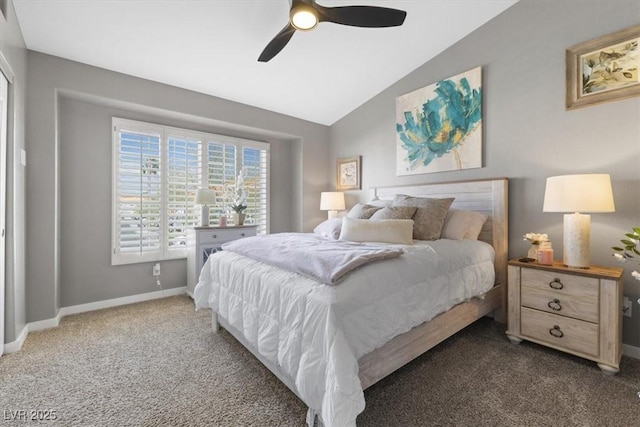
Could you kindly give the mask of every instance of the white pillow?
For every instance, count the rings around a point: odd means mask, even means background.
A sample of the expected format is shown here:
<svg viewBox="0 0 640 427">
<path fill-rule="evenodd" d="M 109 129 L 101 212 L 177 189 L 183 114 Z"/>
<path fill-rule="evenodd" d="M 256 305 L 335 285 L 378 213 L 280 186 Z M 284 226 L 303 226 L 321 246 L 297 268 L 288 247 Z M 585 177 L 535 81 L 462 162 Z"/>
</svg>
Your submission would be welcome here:
<svg viewBox="0 0 640 427">
<path fill-rule="evenodd" d="M 477 240 L 480 232 L 487 219 L 487 217 L 479 212 L 456 209 L 450 209 L 447 215 L 442 229 L 441 238 L 460 240 L 464 239 Z"/>
<path fill-rule="evenodd" d="M 324 237 L 333 238 L 331 239 L 337 240 L 340 235 L 342 224 L 342 218 L 332 218 L 324 221 L 314 228 L 314 233 Z"/>
<path fill-rule="evenodd" d="M 368 220 L 358 219 L 353 219 L 346 217 L 343 220 L 339 239 L 358 242 L 381 242 L 388 243 L 409 244 L 413 244 L 413 220 L 405 219 Z"/>
</svg>

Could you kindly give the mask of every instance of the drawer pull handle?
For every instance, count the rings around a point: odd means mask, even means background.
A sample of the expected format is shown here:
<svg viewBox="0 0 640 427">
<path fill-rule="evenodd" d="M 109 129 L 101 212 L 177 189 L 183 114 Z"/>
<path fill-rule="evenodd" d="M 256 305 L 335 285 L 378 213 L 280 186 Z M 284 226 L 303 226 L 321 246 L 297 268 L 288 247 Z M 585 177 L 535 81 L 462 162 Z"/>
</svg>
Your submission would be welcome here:
<svg viewBox="0 0 640 427">
<path fill-rule="evenodd" d="M 558 325 L 554 325 L 552 329 L 549 330 L 549 333 L 553 336 L 558 338 L 562 338 L 564 335 L 565 334 L 561 331 L 559 326 Z"/>
<path fill-rule="evenodd" d="M 561 311 L 562 307 L 559 300 L 558 299 L 554 299 L 554 300 L 549 302 L 548 305 L 549 308 L 555 311 Z"/>
<path fill-rule="evenodd" d="M 213 239 L 216 239 L 217 237 L 217 235 L 215 234 L 213 234 Z"/>
<path fill-rule="evenodd" d="M 245 235 L 244 231 L 242 234 L 241 232 L 241 236 L 244 237 Z"/>
<path fill-rule="evenodd" d="M 549 284 L 550 287 L 556 290 L 564 289 L 563 288 L 564 286 L 560 279 L 556 278 L 554 278 Z"/>
</svg>

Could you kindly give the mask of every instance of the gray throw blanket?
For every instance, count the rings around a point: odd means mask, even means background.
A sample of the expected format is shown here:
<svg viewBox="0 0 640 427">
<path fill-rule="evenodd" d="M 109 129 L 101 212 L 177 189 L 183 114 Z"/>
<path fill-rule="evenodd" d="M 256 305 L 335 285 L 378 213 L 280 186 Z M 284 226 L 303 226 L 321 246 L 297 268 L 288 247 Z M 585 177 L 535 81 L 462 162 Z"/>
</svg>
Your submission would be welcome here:
<svg viewBox="0 0 640 427">
<path fill-rule="evenodd" d="M 344 278 L 346 274 L 363 265 L 373 261 L 397 257 L 403 253 L 403 249 L 391 247 L 336 240 L 330 240 L 313 234 L 291 233 L 278 233 L 280 234 L 263 235 L 244 238 L 226 243 L 222 245 L 223 250 L 229 251 L 290 271 L 309 276 L 325 284 L 336 285 Z"/>
</svg>

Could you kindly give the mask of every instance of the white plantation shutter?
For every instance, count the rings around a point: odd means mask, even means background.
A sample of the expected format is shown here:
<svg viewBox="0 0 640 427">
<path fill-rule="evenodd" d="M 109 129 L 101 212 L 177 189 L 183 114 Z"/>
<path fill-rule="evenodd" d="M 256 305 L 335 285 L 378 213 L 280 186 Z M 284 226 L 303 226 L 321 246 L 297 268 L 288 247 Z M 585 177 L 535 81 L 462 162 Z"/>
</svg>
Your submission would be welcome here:
<svg viewBox="0 0 640 427">
<path fill-rule="evenodd" d="M 131 126 L 113 129 L 119 140 L 118 148 L 114 152 L 114 226 L 114 246 L 113 255 L 115 260 L 134 259 L 141 261 L 153 260 L 162 254 L 161 231 L 161 133 L 153 130 Z"/>
<path fill-rule="evenodd" d="M 113 174 L 112 265 L 140 262 L 146 262 L 186 257 L 186 231 L 199 224 L 200 207 L 194 204 L 195 193 L 198 188 L 216 189 L 218 203 L 210 208 L 211 224 L 215 224 L 220 215 L 226 212 L 232 202 L 225 195 L 224 189 L 235 185 L 238 173 L 243 169 L 245 176 L 245 190 L 248 194 L 246 224 L 257 224 L 259 235 L 269 231 L 269 147 L 266 143 L 167 127 L 117 118 L 113 118 Z"/>
<path fill-rule="evenodd" d="M 207 143 L 208 153 L 208 169 L 207 182 L 208 188 L 216 190 L 217 196 L 217 202 L 215 207 L 210 207 L 211 223 L 215 224 L 216 219 L 220 217 L 220 215 L 225 214 L 228 208 L 224 195 L 225 188 L 230 185 L 234 185 L 237 174 L 237 154 L 236 146 L 232 144 L 226 144 L 223 142 L 215 142 L 211 141 Z"/>
<path fill-rule="evenodd" d="M 166 195 L 167 250 L 172 251 L 185 251 L 186 245 L 187 229 L 199 225 L 200 214 L 200 207 L 194 204 L 196 190 L 201 186 L 202 157 L 201 153 L 202 147 L 201 141 L 198 137 L 179 136 L 175 134 L 170 134 L 167 138 L 167 162 L 166 184 L 167 190 Z"/>
<path fill-rule="evenodd" d="M 268 194 L 268 188 L 267 184 L 268 176 L 268 150 L 264 148 L 252 147 L 243 147 L 242 152 L 242 168 L 244 172 L 245 180 L 245 189 L 248 195 L 246 212 L 247 218 L 251 223 L 258 225 L 258 234 L 263 234 L 267 232 L 267 222 L 268 206 L 267 202 Z"/>
</svg>

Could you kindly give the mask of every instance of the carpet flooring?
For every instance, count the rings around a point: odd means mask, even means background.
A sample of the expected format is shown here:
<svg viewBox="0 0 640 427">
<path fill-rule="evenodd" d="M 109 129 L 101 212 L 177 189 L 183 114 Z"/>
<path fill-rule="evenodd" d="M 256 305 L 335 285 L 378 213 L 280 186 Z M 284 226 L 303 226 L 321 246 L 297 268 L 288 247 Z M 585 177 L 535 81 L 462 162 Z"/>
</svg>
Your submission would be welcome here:
<svg viewBox="0 0 640 427">
<path fill-rule="evenodd" d="M 306 407 L 227 332 L 211 333 L 209 310 L 194 312 L 193 302 L 185 295 L 64 317 L 58 328 L 30 333 L 21 351 L 0 357 L 0 425 L 113 426 L 305 426 Z M 529 343 L 511 345 L 504 335 L 505 326 L 488 319 L 482 319 L 365 391 L 366 409 L 357 419 L 359 426 L 640 426 L 640 361 L 623 357 L 620 374 L 612 377 L 603 376 L 595 363 Z M 19 411 L 42 418 L 48 414 L 56 420 L 27 421 Z"/>
</svg>

